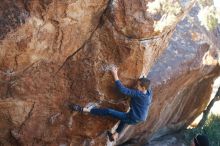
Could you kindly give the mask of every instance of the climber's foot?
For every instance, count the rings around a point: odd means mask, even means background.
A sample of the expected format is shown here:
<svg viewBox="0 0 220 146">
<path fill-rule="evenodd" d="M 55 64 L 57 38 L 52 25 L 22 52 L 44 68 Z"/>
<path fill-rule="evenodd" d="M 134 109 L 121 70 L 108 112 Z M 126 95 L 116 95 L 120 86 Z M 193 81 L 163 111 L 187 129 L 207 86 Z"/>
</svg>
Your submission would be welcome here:
<svg viewBox="0 0 220 146">
<path fill-rule="evenodd" d="M 83 112 L 90 112 L 91 110 L 92 109 L 98 106 L 98 104 L 96 103 L 90 102 L 92 103 L 88 103 L 83 109 Z"/>
<path fill-rule="evenodd" d="M 113 135 L 110 131 L 107 131 L 107 133 L 108 137 L 111 142 L 115 141 L 118 137 L 118 133 L 116 131 Z"/>
<path fill-rule="evenodd" d="M 68 105 L 69 109 L 72 111 L 83 112 L 83 108 L 79 105 L 71 103 L 69 104 Z"/>
<path fill-rule="evenodd" d="M 114 139 L 113 134 L 109 131 L 107 131 L 107 135 L 108 137 L 111 142 L 115 140 Z"/>
</svg>

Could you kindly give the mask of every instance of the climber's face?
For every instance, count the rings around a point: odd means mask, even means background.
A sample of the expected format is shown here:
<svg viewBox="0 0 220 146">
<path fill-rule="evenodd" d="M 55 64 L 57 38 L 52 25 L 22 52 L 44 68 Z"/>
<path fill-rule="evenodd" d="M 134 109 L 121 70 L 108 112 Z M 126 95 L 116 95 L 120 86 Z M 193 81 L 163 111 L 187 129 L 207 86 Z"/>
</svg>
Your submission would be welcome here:
<svg viewBox="0 0 220 146">
<path fill-rule="evenodd" d="M 139 90 L 140 86 L 140 84 L 138 80 L 135 85 L 135 88 Z"/>
<path fill-rule="evenodd" d="M 136 89 L 140 91 L 145 91 L 145 87 L 144 89 L 141 85 L 141 82 L 139 81 L 137 81 L 136 85 Z"/>
</svg>

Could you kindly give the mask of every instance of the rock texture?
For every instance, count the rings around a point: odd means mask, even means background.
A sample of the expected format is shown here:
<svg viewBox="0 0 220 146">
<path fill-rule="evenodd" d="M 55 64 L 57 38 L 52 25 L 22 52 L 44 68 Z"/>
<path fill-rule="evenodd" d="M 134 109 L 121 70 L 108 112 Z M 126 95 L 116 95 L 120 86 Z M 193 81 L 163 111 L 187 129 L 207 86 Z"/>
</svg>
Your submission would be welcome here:
<svg viewBox="0 0 220 146">
<path fill-rule="evenodd" d="M 128 86 L 132 86 L 136 79 L 142 75 L 146 75 L 150 71 L 149 77 L 153 80 L 154 97 L 150 114 L 146 122 L 135 126 L 128 126 L 117 142 L 119 144 L 127 142 L 133 138 L 140 144 L 158 135 L 160 130 L 166 132 L 183 128 L 193 120 L 205 107 L 208 102 L 213 78 L 219 74 L 219 68 L 214 61 L 210 63 L 214 65 L 205 65 L 207 58 L 212 58 L 218 44 L 214 42 L 215 38 L 211 38 L 208 42 L 202 36 L 209 38 L 212 34 L 207 33 L 203 30 L 197 29 L 185 21 L 183 25 L 188 24 L 186 28 L 181 28 L 181 23 L 177 29 L 181 31 L 174 36 L 171 43 L 166 52 L 151 71 L 151 67 L 167 47 L 178 21 L 184 17 L 189 9 L 185 9 L 185 14 L 180 15 L 175 24 L 161 32 L 154 32 L 153 27 L 154 17 L 146 12 L 146 5 L 149 1 L 139 0 L 114 0 L 110 1 L 104 0 L 68 0 L 64 1 L 50 0 L 26 0 L 10 1 L 2 0 L 0 4 L 0 71 L 0 145 L 36 145 L 67 146 L 90 145 L 101 146 L 108 144 L 105 133 L 106 129 L 112 128 L 118 122 L 111 118 L 102 118 L 89 115 L 70 113 L 64 103 L 72 102 L 84 105 L 91 101 L 97 102 L 103 107 L 109 107 L 124 111 L 128 109 L 128 102 L 115 89 L 112 77 L 108 72 L 108 64 L 116 64 L 119 68 L 119 75 L 123 83 Z M 188 39 L 179 44 L 182 38 Z"/>
<path fill-rule="evenodd" d="M 220 68 L 218 62 L 219 43 L 218 40 L 220 36 L 218 31 L 214 30 L 212 33 L 208 32 L 201 26 L 197 19 L 198 7 L 194 7 L 186 18 L 178 24 L 174 33 L 171 39 L 168 47 L 157 62 L 152 68 L 148 76 L 153 83 L 154 95 L 154 99 L 147 122 L 141 124 L 137 127 L 129 127 L 127 131 L 134 131 L 135 135 L 131 134 L 125 133 L 122 139 L 127 139 L 128 142 L 137 138 L 139 143 L 146 143 L 146 137 L 148 137 L 148 144 L 144 145 L 161 145 L 164 141 L 164 145 L 179 145 L 176 138 L 167 138 L 167 141 L 159 138 L 164 135 L 175 133 L 188 126 L 197 116 L 201 114 L 209 102 L 212 89 L 213 80 L 220 75 Z"/>
</svg>

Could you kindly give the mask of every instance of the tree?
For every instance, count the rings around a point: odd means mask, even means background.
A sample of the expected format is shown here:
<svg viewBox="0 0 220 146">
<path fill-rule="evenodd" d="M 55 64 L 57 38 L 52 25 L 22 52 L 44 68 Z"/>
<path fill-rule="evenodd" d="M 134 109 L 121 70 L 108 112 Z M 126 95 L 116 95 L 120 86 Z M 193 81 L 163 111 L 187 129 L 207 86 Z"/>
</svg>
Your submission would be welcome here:
<svg viewBox="0 0 220 146">
<path fill-rule="evenodd" d="M 156 16 L 154 17 L 158 17 L 158 20 L 155 20 L 154 25 L 154 30 L 162 32 L 165 28 L 169 27 L 175 23 L 177 19 L 187 8 L 184 8 L 184 6 L 182 6 L 178 0 L 156 0 L 152 2 L 149 2 L 147 5 L 147 11 L 151 14 Z M 190 5 L 192 5 L 197 2 L 200 8 L 198 15 L 199 20 L 204 27 L 208 30 L 212 30 L 217 27 L 218 23 L 220 23 L 220 10 L 216 10 L 218 9 L 214 6 L 213 0 L 191 0 L 189 4 Z"/>
<path fill-rule="evenodd" d="M 200 10 L 198 14 L 198 17 L 201 23 L 201 25 L 202 25 L 208 30 L 213 30 L 218 24 L 219 22 L 220 24 L 220 10 L 217 9 L 213 4 L 213 0 L 198 0 L 199 6 L 200 6 Z"/>
<path fill-rule="evenodd" d="M 202 118 L 198 124 L 196 128 L 200 128 L 203 127 L 208 118 L 208 116 L 210 112 L 210 111 L 213 106 L 215 102 L 220 100 L 220 86 L 217 91 L 215 96 L 214 97 L 208 105 L 206 109 L 203 111 L 203 115 Z"/>
</svg>

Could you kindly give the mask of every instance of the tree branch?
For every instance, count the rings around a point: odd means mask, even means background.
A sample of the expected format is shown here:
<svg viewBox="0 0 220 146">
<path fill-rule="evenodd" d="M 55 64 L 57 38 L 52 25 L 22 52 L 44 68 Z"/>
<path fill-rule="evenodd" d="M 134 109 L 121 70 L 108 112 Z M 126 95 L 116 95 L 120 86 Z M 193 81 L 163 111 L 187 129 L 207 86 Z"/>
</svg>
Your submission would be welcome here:
<svg viewBox="0 0 220 146">
<path fill-rule="evenodd" d="M 207 107 L 206 110 L 203 111 L 203 116 L 199 123 L 198 124 L 196 128 L 200 128 L 203 127 L 207 119 L 211 109 L 216 101 L 220 100 L 220 87 L 219 87 L 217 92 L 216 93 L 215 97 L 213 98 Z"/>
</svg>

